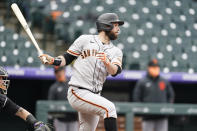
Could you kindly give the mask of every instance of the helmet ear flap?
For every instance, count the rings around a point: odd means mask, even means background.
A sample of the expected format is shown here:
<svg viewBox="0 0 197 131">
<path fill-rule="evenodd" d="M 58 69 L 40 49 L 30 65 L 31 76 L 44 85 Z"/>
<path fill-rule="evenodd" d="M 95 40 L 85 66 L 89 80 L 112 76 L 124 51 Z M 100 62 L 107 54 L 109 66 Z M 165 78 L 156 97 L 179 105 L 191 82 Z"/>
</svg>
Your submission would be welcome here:
<svg viewBox="0 0 197 131">
<path fill-rule="evenodd" d="M 113 24 L 108 24 L 97 21 L 96 24 L 98 32 L 99 31 L 111 31 L 113 28 Z"/>
</svg>

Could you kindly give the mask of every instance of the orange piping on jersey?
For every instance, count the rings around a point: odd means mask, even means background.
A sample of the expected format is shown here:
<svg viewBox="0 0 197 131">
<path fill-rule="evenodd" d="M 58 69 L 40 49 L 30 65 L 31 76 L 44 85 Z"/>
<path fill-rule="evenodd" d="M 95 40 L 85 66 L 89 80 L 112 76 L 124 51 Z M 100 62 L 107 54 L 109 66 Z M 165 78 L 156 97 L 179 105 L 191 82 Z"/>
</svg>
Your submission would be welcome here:
<svg viewBox="0 0 197 131">
<path fill-rule="evenodd" d="M 122 59 L 120 58 L 118 58 L 116 59 L 122 63 Z"/>
<path fill-rule="evenodd" d="M 74 96 L 81 100 L 85 102 L 98 107 L 104 109 L 107 113 L 107 119 L 109 117 L 108 112 L 108 110 L 104 107 L 91 102 L 86 100 L 82 98 L 77 95 L 76 94 L 72 88 L 72 94 L 76 95 Z"/>
<path fill-rule="evenodd" d="M 73 55 L 77 56 L 81 55 L 70 50 L 67 50 L 67 52 Z"/>
<path fill-rule="evenodd" d="M 121 64 L 117 62 L 113 62 L 112 64 L 116 64 L 120 66 L 121 68 Z"/>
</svg>

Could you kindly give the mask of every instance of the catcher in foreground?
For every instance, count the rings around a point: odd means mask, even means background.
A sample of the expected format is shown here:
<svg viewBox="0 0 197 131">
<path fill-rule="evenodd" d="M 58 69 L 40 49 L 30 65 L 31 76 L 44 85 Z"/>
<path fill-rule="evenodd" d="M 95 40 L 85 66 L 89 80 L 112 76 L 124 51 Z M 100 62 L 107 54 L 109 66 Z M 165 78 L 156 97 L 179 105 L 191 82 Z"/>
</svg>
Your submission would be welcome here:
<svg viewBox="0 0 197 131">
<path fill-rule="evenodd" d="M 51 131 L 49 127 L 44 123 L 42 121 L 38 121 L 33 115 L 26 110 L 16 104 L 6 96 L 8 87 L 9 87 L 10 80 L 6 79 L 8 78 L 8 74 L 6 70 L 4 68 L 0 67 L 0 110 L 2 110 L 8 112 L 10 114 L 15 115 L 19 117 L 24 120 L 27 124 L 29 126 L 30 126 L 33 131 Z"/>
</svg>

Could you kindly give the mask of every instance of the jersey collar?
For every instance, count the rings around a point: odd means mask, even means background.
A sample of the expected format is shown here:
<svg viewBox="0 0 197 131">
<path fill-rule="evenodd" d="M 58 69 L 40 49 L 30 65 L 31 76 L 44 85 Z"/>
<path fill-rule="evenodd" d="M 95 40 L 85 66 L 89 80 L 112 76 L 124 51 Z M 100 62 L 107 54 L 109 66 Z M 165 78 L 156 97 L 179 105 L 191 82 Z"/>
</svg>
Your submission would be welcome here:
<svg viewBox="0 0 197 131">
<path fill-rule="evenodd" d="M 98 35 L 95 35 L 96 40 L 100 46 L 106 48 L 104 47 L 109 48 L 113 47 L 113 42 L 112 44 L 111 40 L 109 44 L 103 44 L 99 38 Z"/>
</svg>

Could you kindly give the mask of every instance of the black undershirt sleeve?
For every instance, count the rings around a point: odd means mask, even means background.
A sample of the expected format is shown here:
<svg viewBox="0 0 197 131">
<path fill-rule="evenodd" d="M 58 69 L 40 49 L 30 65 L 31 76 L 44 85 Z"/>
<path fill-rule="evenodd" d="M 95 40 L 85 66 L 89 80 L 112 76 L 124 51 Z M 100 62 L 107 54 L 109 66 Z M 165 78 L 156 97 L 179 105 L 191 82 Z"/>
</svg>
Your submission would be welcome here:
<svg viewBox="0 0 197 131">
<path fill-rule="evenodd" d="M 63 55 L 66 61 L 66 65 L 70 65 L 68 64 L 73 63 L 71 62 L 77 58 L 77 56 L 72 55 L 68 53 L 64 53 L 64 55 Z"/>
<path fill-rule="evenodd" d="M 122 70 L 120 66 L 116 64 L 115 64 L 118 68 L 117 72 L 115 73 L 117 74 L 111 75 L 114 77 L 121 73 Z"/>
<path fill-rule="evenodd" d="M 7 99 L 6 95 L 4 95 L 0 93 L 0 110 L 4 107 L 7 100 Z"/>
<path fill-rule="evenodd" d="M 4 107 L 3 106 L 3 110 L 13 115 L 15 115 L 18 110 L 19 110 L 20 106 L 19 106 L 7 97 L 7 100 Z"/>
</svg>

